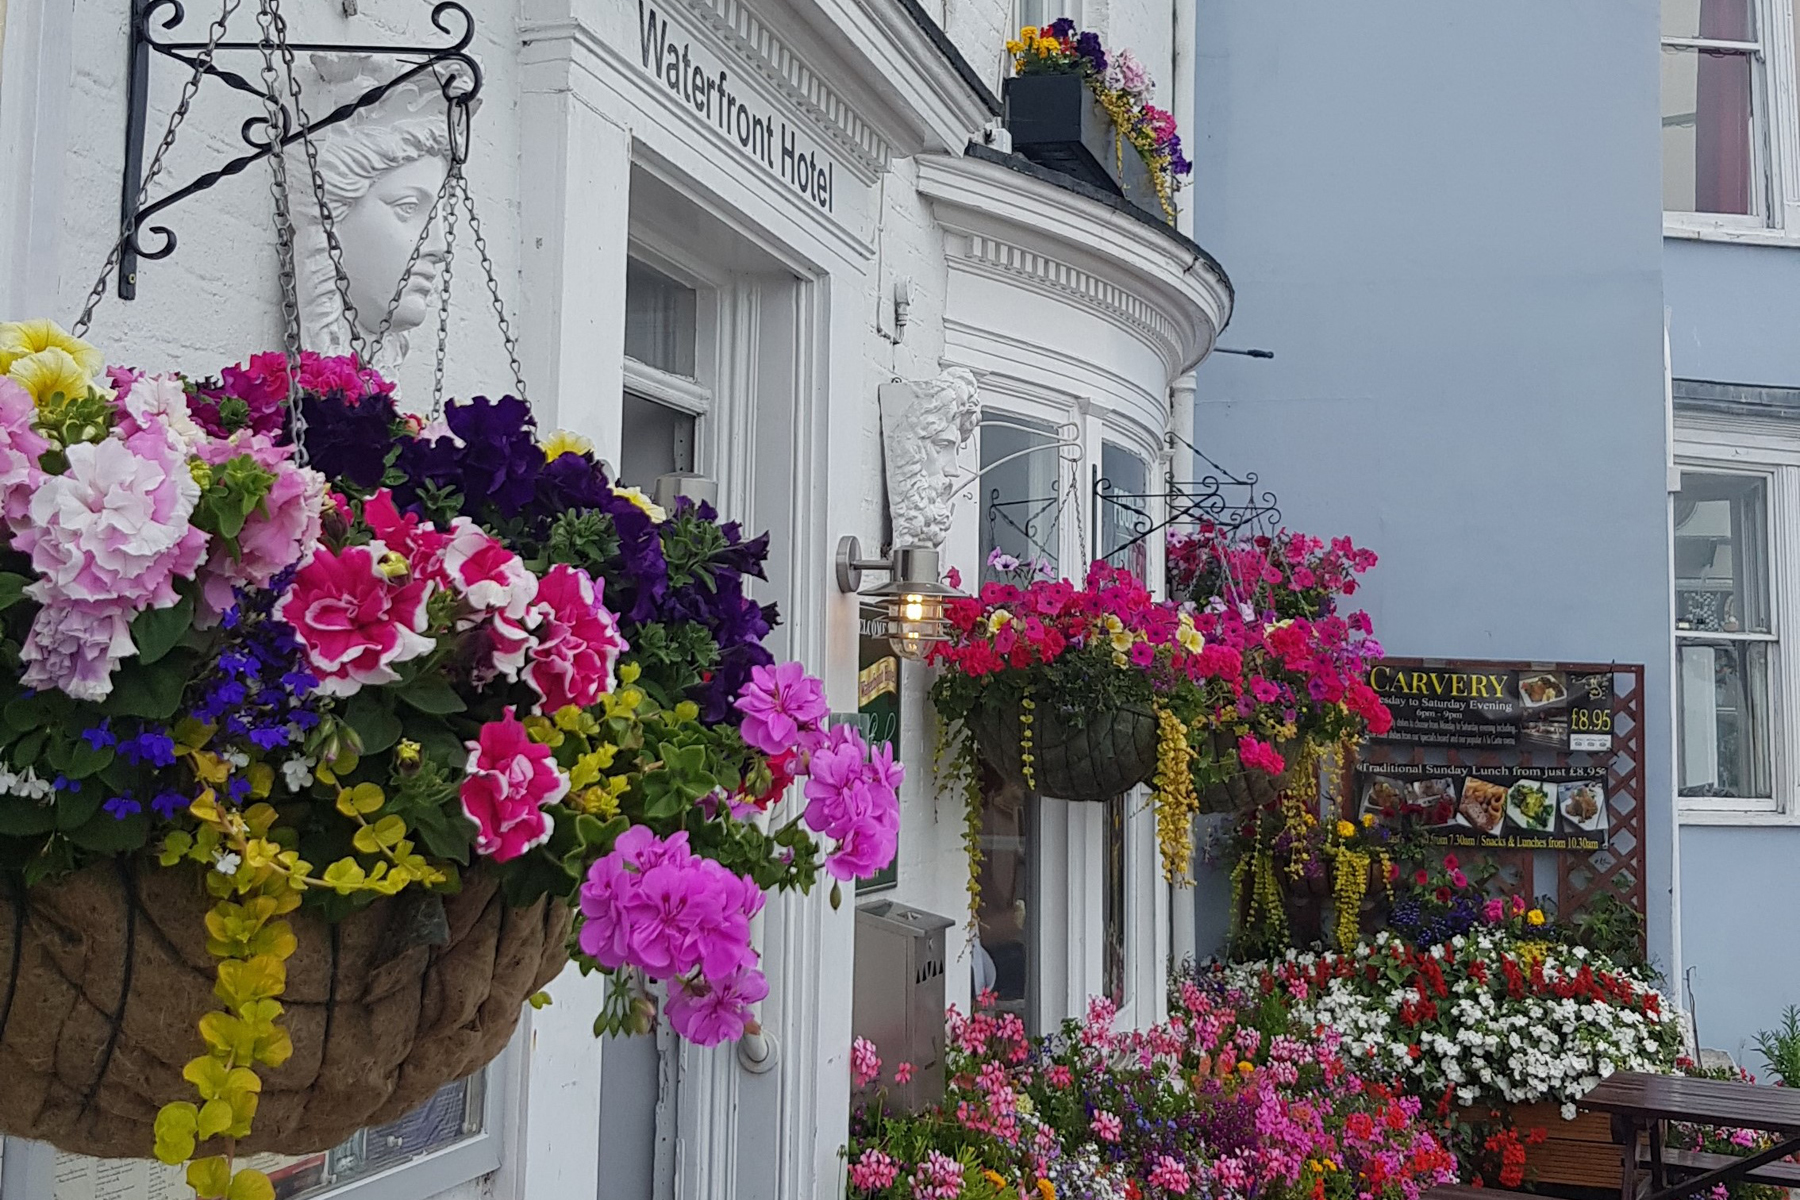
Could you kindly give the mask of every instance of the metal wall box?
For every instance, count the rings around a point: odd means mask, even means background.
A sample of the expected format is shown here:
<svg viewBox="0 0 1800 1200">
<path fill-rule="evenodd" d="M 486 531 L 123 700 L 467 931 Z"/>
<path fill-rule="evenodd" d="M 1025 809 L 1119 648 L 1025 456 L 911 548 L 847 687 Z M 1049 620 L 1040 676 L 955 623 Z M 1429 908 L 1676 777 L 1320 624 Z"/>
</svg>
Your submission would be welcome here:
<svg viewBox="0 0 1800 1200">
<path fill-rule="evenodd" d="M 1119 131 L 1110 114 L 1100 105 L 1083 77 L 1073 74 L 1020 75 L 1004 81 L 1005 124 L 1016 153 L 1044 167 L 1123 197 L 1160 221 L 1166 218 L 1148 168 L 1136 146 Z"/>
<path fill-rule="evenodd" d="M 946 932 L 953 920 L 884 899 L 858 907 L 854 963 L 853 1033 L 876 1044 L 883 1061 L 881 1076 L 856 1093 L 859 1101 L 885 1092 L 884 1105 L 889 1112 L 915 1112 L 941 1101 L 945 1090 L 945 1012 Z M 911 1063 L 915 1071 L 907 1084 L 894 1083 L 894 1068 L 901 1062 Z"/>
</svg>

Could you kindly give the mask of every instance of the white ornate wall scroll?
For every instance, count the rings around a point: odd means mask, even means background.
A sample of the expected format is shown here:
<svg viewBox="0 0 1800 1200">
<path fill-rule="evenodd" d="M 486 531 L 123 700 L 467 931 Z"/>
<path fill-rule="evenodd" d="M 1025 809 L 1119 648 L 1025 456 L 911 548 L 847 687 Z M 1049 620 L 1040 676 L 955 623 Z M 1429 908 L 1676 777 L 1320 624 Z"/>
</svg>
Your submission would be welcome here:
<svg viewBox="0 0 1800 1200">
<path fill-rule="evenodd" d="M 894 381 L 879 388 L 879 398 L 894 546 L 917 545 L 940 549 L 949 531 L 958 476 L 957 453 L 973 434 L 980 418 L 977 377 L 967 368 L 955 367 L 925 381 Z"/>
</svg>

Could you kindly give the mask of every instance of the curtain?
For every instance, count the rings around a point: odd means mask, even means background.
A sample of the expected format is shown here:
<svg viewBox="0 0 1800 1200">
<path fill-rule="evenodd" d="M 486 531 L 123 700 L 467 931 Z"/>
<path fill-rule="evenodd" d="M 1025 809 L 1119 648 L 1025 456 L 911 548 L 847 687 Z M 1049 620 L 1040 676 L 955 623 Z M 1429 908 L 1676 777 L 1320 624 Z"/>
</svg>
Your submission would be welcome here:
<svg viewBox="0 0 1800 1200">
<path fill-rule="evenodd" d="M 1697 67 L 1695 165 L 1695 211 L 1746 215 L 1751 212 L 1751 58 L 1747 53 L 1699 51 Z M 1702 38 L 1738 41 L 1752 41 L 1749 0 L 1701 0 L 1699 34 Z"/>
</svg>

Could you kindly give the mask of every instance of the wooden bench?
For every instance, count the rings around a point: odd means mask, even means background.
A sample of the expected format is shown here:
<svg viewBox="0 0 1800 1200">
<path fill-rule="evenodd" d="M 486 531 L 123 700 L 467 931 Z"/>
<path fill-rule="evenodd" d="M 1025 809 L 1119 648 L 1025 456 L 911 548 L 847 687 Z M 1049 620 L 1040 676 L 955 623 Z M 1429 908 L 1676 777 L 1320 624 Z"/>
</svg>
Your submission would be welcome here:
<svg viewBox="0 0 1800 1200">
<path fill-rule="evenodd" d="M 1662 1155 L 1665 1166 L 1684 1173 L 1694 1172 L 1701 1173 L 1729 1167 L 1742 1160 L 1736 1156 L 1712 1153 L 1687 1151 L 1665 1148 Z M 1744 1173 L 1741 1177 L 1744 1182 L 1767 1184 L 1789 1188 L 1800 1188 L 1800 1163 L 1777 1161 Z M 1648 1161 L 1640 1161 L 1640 1167 L 1649 1167 Z"/>
<path fill-rule="evenodd" d="M 1776 1182 L 1776 1176 L 1800 1169 L 1780 1161 L 1800 1152 L 1800 1091 L 1738 1082 L 1624 1072 L 1606 1078 L 1579 1102 L 1583 1109 L 1612 1115 L 1621 1161 L 1620 1200 L 1639 1200 L 1639 1172 L 1648 1167 L 1649 1193 L 1640 1200 L 1683 1200 L 1719 1184 L 1753 1179 L 1753 1173 L 1762 1173 L 1766 1182 Z M 1723 1129 L 1751 1128 L 1775 1135 L 1772 1147 L 1741 1157 L 1670 1150 L 1666 1145 L 1666 1124 L 1672 1122 Z M 1671 1174 L 1683 1177 L 1670 1183 Z"/>
</svg>

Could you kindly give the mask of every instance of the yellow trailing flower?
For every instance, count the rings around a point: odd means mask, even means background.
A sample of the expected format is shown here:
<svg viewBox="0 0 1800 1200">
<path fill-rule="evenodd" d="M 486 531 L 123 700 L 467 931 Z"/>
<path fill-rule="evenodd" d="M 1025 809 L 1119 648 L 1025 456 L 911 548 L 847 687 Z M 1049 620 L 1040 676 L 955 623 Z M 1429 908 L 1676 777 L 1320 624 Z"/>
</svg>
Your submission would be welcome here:
<svg viewBox="0 0 1800 1200">
<path fill-rule="evenodd" d="M 1170 711 L 1158 705 L 1156 712 L 1158 723 L 1157 767 L 1152 786 L 1152 799 L 1157 821 L 1157 833 L 1164 877 L 1170 883 L 1185 886 L 1191 884 L 1190 868 L 1193 855 L 1193 820 L 1199 809 L 1199 799 L 1194 787 L 1192 768 L 1196 753 L 1189 741 L 1187 726 Z"/>
<path fill-rule="evenodd" d="M 547 462 L 564 454 L 573 453 L 578 455 L 592 452 L 593 445 L 590 439 L 566 430 L 558 429 L 549 435 L 541 444 Z"/>
<path fill-rule="evenodd" d="M 29 321 L 0 323 L 0 372 L 9 372 L 17 360 L 47 350 L 58 350 L 69 356 L 84 375 L 91 377 L 101 375 L 105 366 L 103 354 L 95 346 L 69 333 L 54 321 L 41 319 Z"/>
</svg>

